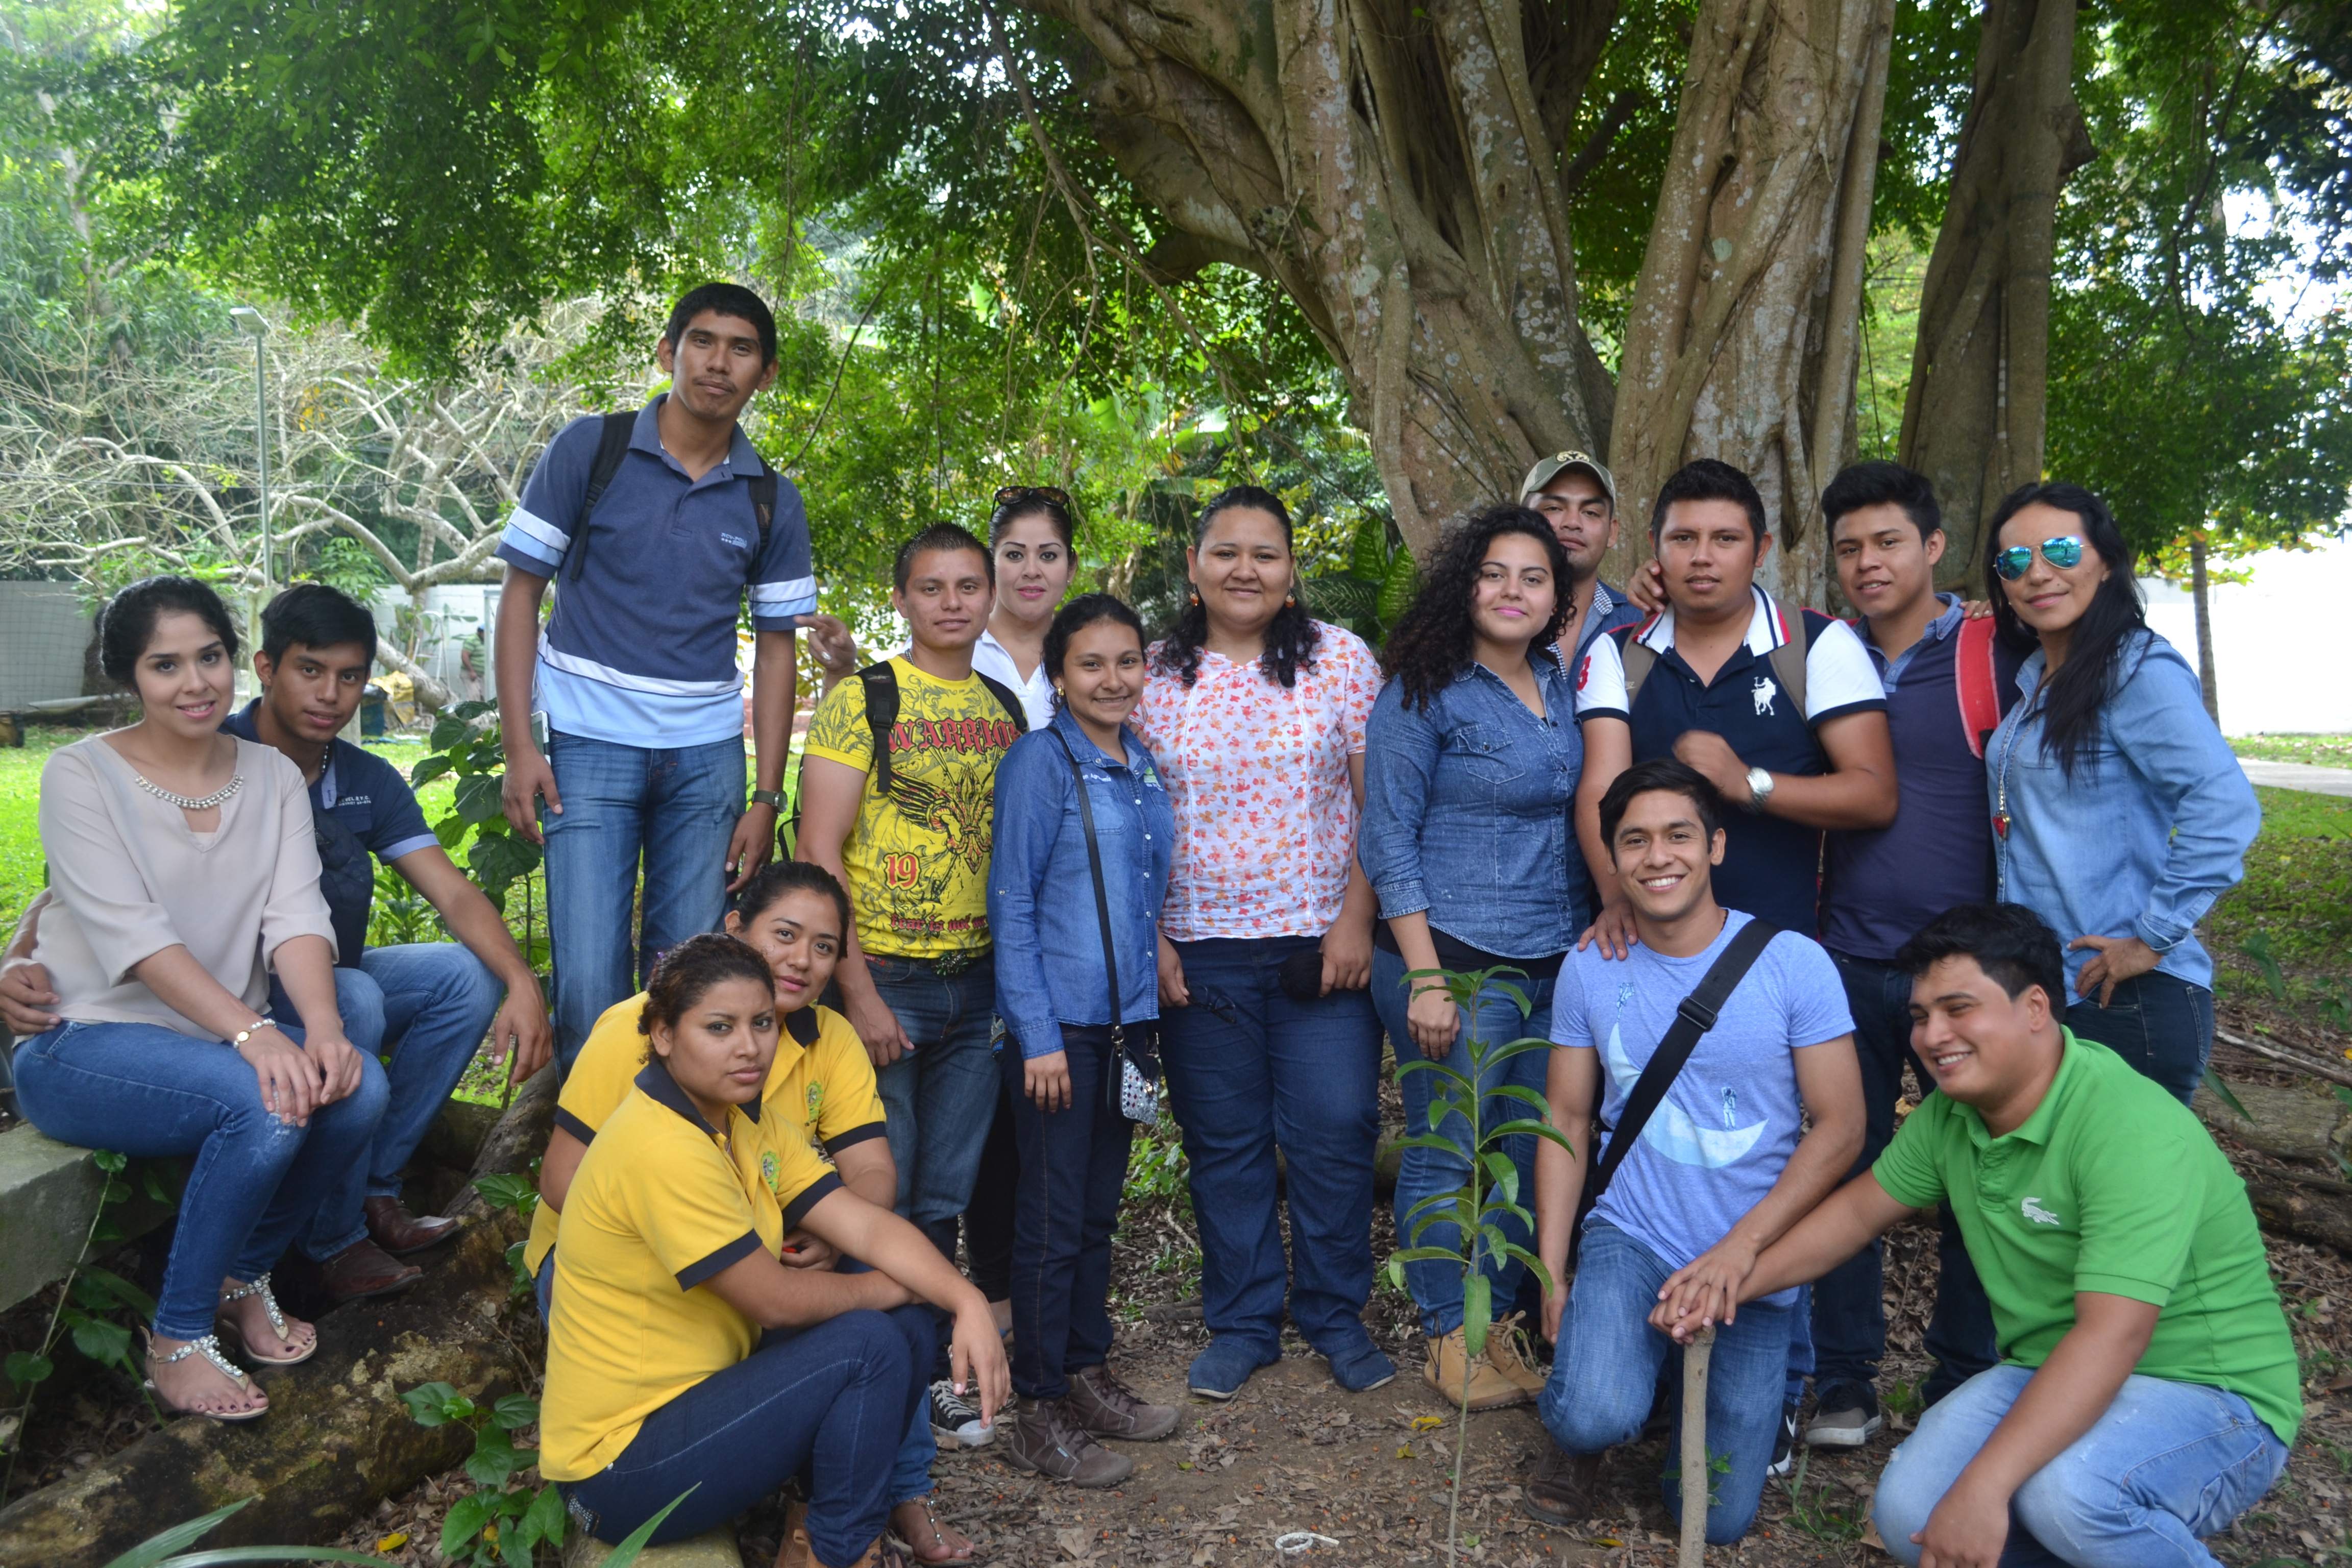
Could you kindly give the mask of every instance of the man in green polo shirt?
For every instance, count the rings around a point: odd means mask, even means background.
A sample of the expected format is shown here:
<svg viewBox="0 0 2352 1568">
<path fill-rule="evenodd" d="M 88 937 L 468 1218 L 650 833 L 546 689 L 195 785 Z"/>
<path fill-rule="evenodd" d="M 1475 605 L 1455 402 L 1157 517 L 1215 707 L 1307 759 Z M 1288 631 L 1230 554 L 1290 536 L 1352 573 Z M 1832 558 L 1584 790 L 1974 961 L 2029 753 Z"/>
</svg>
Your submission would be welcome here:
<svg viewBox="0 0 2352 1568">
<path fill-rule="evenodd" d="M 1934 1074 L 1938 1090 L 1908 1117 L 1873 1169 L 1847 1184 L 1759 1257 L 1738 1294 L 1746 1301 L 1822 1276 L 1906 1215 L 1948 1198 L 1991 1306 L 2002 1361 L 1935 1405 L 1890 1460 L 1875 1493 L 1875 1527 L 1898 1561 L 1937 1568 L 2056 1563 L 2088 1568 L 2215 1563 L 2200 1544 L 2259 1500 L 2283 1468 L 2302 1416 L 2297 1360 L 2243 1184 L 2192 1114 L 2103 1046 L 2077 1038 L 2061 1024 L 2065 973 L 2056 934 L 2021 905 L 1960 905 L 1934 920 L 1895 955 L 1913 977 L 1914 1047 Z M 1663 1289 L 1654 1324 L 1685 1341 L 1706 1321 L 1706 1302 L 1676 1274 Z"/>
</svg>

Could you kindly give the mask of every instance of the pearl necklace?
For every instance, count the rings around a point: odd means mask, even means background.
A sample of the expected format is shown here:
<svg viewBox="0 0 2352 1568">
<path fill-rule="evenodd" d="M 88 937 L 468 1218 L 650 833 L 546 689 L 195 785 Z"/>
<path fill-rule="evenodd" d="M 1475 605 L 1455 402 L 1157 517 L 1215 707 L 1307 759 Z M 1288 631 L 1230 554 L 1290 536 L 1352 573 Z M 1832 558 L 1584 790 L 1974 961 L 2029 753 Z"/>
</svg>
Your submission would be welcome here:
<svg viewBox="0 0 2352 1568">
<path fill-rule="evenodd" d="M 145 778 L 133 768 L 133 777 L 139 786 L 162 801 L 187 811 L 206 810 L 221 805 L 239 793 L 244 783 L 242 773 L 235 774 L 227 784 L 210 795 L 200 797 L 190 797 L 169 791 Z"/>
</svg>

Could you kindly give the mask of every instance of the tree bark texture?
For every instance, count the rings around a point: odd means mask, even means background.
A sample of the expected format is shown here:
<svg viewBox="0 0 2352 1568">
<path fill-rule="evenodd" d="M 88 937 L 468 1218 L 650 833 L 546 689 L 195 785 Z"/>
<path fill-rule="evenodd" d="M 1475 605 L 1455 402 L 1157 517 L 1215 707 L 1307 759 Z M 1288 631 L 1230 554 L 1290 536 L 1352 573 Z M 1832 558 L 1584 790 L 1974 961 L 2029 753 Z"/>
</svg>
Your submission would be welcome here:
<svg viewBox="0 0 2352 1568">
<path fill-rule="evenodd" d="M 95 1568 L 162 1530 L 244 1498 L 252 1501 L 202 1541 L 203 1548 L 329 1541 L 375 1501 L 465 1458 L 472 1439 L 464 1426 L 418 1427 L 399 1395 L 420 1384 L 444 1380 L 472 1398 L 523 1386 L 522 1370 L 499 1320 L 509 1302 L 508 1246 L 522 1237 L 523 1223 L 507 1210 L 487 1211 L 468 1186 L 466 1202 L 451 1208 L 472 1221 L 410 1291 L 389 1300 L 352 1303 L 319 1320 L 320 1350 L 299 1368 L 256 1372 L 272 1402 L 268 1415 L 250 1425 L 228 1426 L 187 1416 L 66 1479 L 20 1500 L 0 1514 L 0 1568 Z M 473 1164 L 475 1175 L 523 1170 L 551 1128 L 557 1074 L 547 1069 L 521 1089 Z"/>
<path fill-rule="evenodd" d="M 1443 520 L 1480 503 L 1508 498 L 1535 458 L 1568 447 L 1604 450 L 1611 424 L 1612 386 L 1580 321 L 1562 142 L 1616 15 L 1615 0 L 1562 0 L 1549 7 L 1507 0 L 1024 0 L 1072 27 L 1082 43 L 1072 62 L 1101 142 L 1165 226 L 1142 262 L 1159 278 L 1182 277 L 1214 260 L 1244 266 L 1277 281 L 1298 305 L 1343 374 L 1405 538 L 1425 550 Z"/>
<path fill-rule="evenodd" d="M 1648 516 L 1663 481 L 1687 460 L 1713 457 L 1745 469 L 1758 483 L 1780 545 L 1762 575 L 1769 587 L 1808 603 L 1822 603 L 1828 576 L 1826 541 L 1816 513 L 1818 490 L 1852 448 L 1861 292 L 1893 21 L 1893 0 L 1701 0 L 1684 80 L 1672 153 L 1629 316 L 1610 454 L 1627 528 L 1612 569 L 1625 573 L 1648 554 Z"/>
<path fill-rule="evenodd" d="M 2193 536 L 2190 542 L 2191 583 L 2199 671 L 2205 710 L 2218 726 L 2220 720 L 2217 680 L 2210 611 L 2210 590 L 2207 544 L 2201 533 Z"/>
<path fill-rule="evenodd" d="M 2071 89 L 2076 0 L 1988 0 L 1971 100 L 1955 158 L 1949 201 L 1924 282 L 1914 360 L 1899 442 L 1899 460 L 1928 476 L 1940 499 L 1950 543 L 1937 572 L 1940 586 L 1982 588 L 1982 531 L 2004 495 L 2041 478 L 2044 449 L 2051 282 L 2057 197 L 2067 174 L 2094 156 L 2082 114 Z"/>
</svg>

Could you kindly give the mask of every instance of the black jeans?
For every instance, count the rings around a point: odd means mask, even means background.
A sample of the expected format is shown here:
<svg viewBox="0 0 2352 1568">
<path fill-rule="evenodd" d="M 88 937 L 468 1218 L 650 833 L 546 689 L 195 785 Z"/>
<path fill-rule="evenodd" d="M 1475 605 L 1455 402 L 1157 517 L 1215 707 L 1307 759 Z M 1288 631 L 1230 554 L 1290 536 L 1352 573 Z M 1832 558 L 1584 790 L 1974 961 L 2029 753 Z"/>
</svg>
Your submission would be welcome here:
<svg viewBox="0 0 2352 1568">
<path fill-rule="evenodd" d="M 2188 1104 L 2200 1081 L 2211 1050 L 2214 1023 L 2211 992 L 2161 971 L 2151 971 L 2118 984 L 2105 1007 L 2098 1005 L 2095 989 L 2091 997 L 2075 999 L 2066 1010 L 2064 1023 L 2080 1038 L 2106 1046 L 2142 1074 Z"/>
<path fill-rule="evenodd" d="M 970 1203 L 962 1218 L 963 1241 L 969 1262 L 969 1278 L 990 1303 L 1010 1300 L 1014 1237 L 1016 1194 L 1020 1165 L 1012 1104 L 1019 1086 L 1001 1074 L 994 1115 L 982 1152 Z M 1003 1041 L 1000 1056 L 1019 1057 L 1019 1045 L 1008 1036 Z"/>
<path fill-rule="evenodd" d="M 653 1413 L 620 1456 L 601 1473 L 564 1487 L 572 1514 L 596 1539 L 615 1543 L 675 1499 L 690 1492 L 650 1539 L 656 1545 L 688 1538 L 732 1520 L 796 1474 L 809 1475 L 808 1526 L 816 1558 L 829 1563 L 856 1563 L 884 1528 L 892 1500 L 893 1461 L 908 1432 L 933 1354 L 935 1326 L 928 1308 L 910 1304 L 887 1313 L 858 1310 L 797 1331 L 771 1331 L 748 1358 L 703 1380 Z"/>
<path fill-rule="evenodd" d="M 1832 952 L 1853 1015 L 1865 1112 L 1865 1140 L 1853 1175 L 1869 1169 L 1893 1137 L 1904 1064 L 1909 1060 L 1923 1090 L 1932 1089 L 1935 1080 L 1911 1050 L 1911 977 L 1890 965 Z M 1866 1248 L 1818 1280 L 1811 1290 L 1817 1388 L 1841 1382 L 1874 1384 L 1885 1349 L 1882 1242 L 1874 1238 Z M 1990 1305 L 1961 1237 L 1950 1207 L 1939 1205 L 1939 1286 L 1924 1347 L 1938 1364 L 1921 1393 L 1931 1403 L 1996 1363 L 1997 1355 Z"/>
<path fill-rule="evenodd" d="M 1113 1327 L 1107 1309 L 1113 1239 L 1135 1125 L 1104 1100 L 1109 1075 L 1118 1070 L 1108 1026 L 1062 1026 L 1062 1035 L 1069 1068 L 1071 1101 L 1066 1109 L 1046 1114 L 1022 1092 L 1025 1065 L 1016 1043 L 1009 1041 L 1002 1056 L 1020 1155 L 1011 1283 L 1014 1331 L 1011 1372 L 1015 1392 L 1031 1399 L 1059 1399 L 1068 1394 L 1068 1372 L 1103 1364 L 1112 1345 Z"/>
</svg>

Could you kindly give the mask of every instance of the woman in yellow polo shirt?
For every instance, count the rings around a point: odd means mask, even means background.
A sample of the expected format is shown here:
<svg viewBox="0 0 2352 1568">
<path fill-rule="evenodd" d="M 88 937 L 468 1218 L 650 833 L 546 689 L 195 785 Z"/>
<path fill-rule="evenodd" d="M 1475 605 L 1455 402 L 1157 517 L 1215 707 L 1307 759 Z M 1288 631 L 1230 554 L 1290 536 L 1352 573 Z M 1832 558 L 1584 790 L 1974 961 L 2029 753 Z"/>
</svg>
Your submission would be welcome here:
<svg viewBox="0 0 2352 1568">
<path fill-rule="evenodd" d="M 541 1473 L 563 1484 L 570 1509 L 594 1537 L 615 1542 L 675 1499 L 690 1493 L 653 1538 L 656 1542 L 693 1535 L 733 1517 L 799 1472 L 812 1476 L 805 1533 L 815 1568 L 879 1568 L 896 1558 L 883 1538 L 893 1459 L 923 1394 L 936 1331 L 922 1300 L 953 1313 L 953 1371 L 991 1415 L 1007 1394 L 1008 1370 L 986 1301 L 909 1224 L 850 1192 L 803 1139 L 766 1136 L 760 1127 L 777 1032 L 773 977 L 761 954 L 730 936 L 693 937 L 665 958 L 649 988 L 642 1019 L 649 1048 L 631 1093 L 597 1131 L 569 1186 L 556 1274 L 541 1421 Z M 787 1269 L 777 1258 L 785 1234 L 797 1229 L 874 1267 L 866 1273 Z"/>
</svg>

